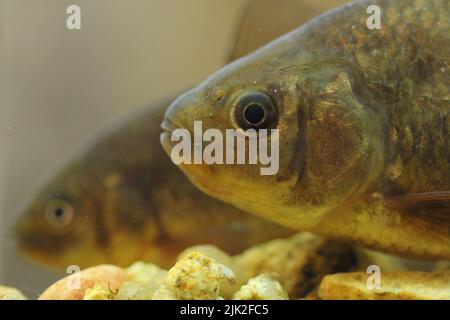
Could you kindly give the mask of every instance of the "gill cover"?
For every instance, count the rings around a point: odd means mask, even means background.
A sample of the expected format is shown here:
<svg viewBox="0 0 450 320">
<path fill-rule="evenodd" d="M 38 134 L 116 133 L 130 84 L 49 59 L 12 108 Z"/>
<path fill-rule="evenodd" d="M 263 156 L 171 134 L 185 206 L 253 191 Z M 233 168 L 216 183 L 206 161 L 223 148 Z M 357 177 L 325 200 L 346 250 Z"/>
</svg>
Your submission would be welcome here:
<svg viewBox="0 0 450 320">
<path fill-rule="evenodd" d="M 318 81 L 316 93 L 310 102 L 305 139 L 307 144 L 306 151 L 306 174 L 303 186 L 308 186 L 307 198 L 311 199 L 318 205 L 322 204 L 329 208 L 336 206 L 351 195 L 357 193 L 369 185 L 380 173 L 382 161 L 382 151 L 380 147 L 381 127 L 376 115 L 368 108 L 359 101 L 352 88 L 352 84 L 347 73 L 341 72 L 336 75 L 331 76 L 328 81 L 322 82 Z"/>
</svg>

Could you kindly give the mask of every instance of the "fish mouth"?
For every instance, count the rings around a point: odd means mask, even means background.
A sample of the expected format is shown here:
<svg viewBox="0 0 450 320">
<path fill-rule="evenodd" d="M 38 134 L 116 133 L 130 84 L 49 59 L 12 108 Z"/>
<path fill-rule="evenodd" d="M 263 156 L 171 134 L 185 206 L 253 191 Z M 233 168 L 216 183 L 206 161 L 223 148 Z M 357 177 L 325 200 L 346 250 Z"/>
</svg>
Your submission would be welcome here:
<svg viewBox="0 0 450 320">
<path fill-rule="evenodd" d="M 55 253 L 49 250 L 45 250 L 38 245 L 34 245 L 28 241 L 21 239 L 17 239 L 15 244 L 17 251 L 23 259 L 35 265 L 39 265 L 55 270 L 63 269 L 66 266 L 59 261 L 59 254 L 55 252 Z"/>
<path fill-rule="evenodd" d="M 163 134 L 164 132 L 171 133 L 180 127 L 169 119 L 167 118 L 165 118 L 161 124 L 161 129 L 163 130 Z"/>
<path fill-rule="evenodd" d="M 229 191 L 213 183 L 214 171 L 212 166 L 205 164 L 186 164 L 182 162 L 177 165 L 185 174 L 188 179 L 203 192 L 217 198 L 229 194 Z M 169 119 L 165 118 L 161 124 L 161 129 L 163 130 L 160 135 L 160 142 L 163 148 L 169 157 L 172 157 L 172 150 L 177 141 L 172 141 L 171 138 L 175 130 L 183 128 Z"/>
<path fill-rule="evenodd" d="M 174 123 L 170 120 L 166 118 L 161 124 L 161 129 L 163 130 L 160 135 L 160 140 L 161 144 L 165 151 L 169 156 L 171 155 L 171 151 L 174 144 L 172 140 L 171 142 L 171 137 L 173 133 L 175 130 L 180 128 L 179 126 Z"/>
</svg>

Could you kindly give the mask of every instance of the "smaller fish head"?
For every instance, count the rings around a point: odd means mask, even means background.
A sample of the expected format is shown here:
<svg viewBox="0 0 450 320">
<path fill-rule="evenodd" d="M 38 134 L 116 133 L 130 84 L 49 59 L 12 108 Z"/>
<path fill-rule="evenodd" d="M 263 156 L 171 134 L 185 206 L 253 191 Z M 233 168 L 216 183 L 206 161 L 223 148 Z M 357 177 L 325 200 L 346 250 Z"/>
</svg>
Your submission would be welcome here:
<svg viewBox="0 0 450 320">
<path fill-rule="evenodd" d="M 101 259 L 102 253 L 97 250 L 95 244 L 92 212 L 96 212 L 96 202 L 86 189 L 78 188 L 79 184 L 78 178 L 65 176 L 64 178 L 60 177 L 46 187 L 43 191 L 38 194 L 27 208 L 16 226 L 16 236 L 19 249 L 26 255 L 50 267 L 66 268 L 70 265 L 78 265 L 86 268 L 85 261 L 93 261 L 94 257 Z M 62 186 L 56 181 L 66 181 Z"/>
</svg>

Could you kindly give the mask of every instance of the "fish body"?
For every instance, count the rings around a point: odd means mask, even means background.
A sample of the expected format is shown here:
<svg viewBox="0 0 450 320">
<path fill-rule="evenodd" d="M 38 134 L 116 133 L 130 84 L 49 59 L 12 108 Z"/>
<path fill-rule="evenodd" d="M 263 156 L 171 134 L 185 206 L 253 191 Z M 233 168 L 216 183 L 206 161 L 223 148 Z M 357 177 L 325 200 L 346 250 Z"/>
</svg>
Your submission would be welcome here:
<svg viewBox="0 0 450 320">
<path fill-rule="evenodd" d="M 138 260 L 150 261 L 166 267 L 172 265 L 177 255 L 188 246 L 205 243 L 211 243 L 231 253 L 237 253 L 254 244 L 267 240 L 292 234 L 291 230 L 251 216 L 240 210 L 209 197 L 198 191 L 166 157 L 158 141 L 160 123 L 170 99 L 147 107 L 124 120 L 87 145 L 40 187 L 17 226 L 17 240 L 19 248 L 27 255 L 48 266 L 63 268 L 73 264 L 83 267 L 105 263 L 127 266 Z"/>
<path fill-rule="evenodd" d="M 198 188 L 210 195 L 245 210 L 291 227 L 357 243 L 373 248 L 412 257 L 434 259 L 450 259 L 450 60 L 450 2 L 446 0 L 382 0 L 355 2 L 324 14 L 251 54 L 223 68 L 195 88 L 176 99 L 166 113 L 160 141 L 170 155 L 176 143 L 170 140 L 172 133 L 180 127 L 192 133 L 194 121 L 202 121 L 203 130 L 215 128 L 224 133 L 228 127 L 244 134 L 247 129 L 278 129 L 278 135 L 267 139 L 279 139 L 279 169 L 275 175 L 260 175 L 261 164 L 180 164 L 180 168 Z M 368 8 L 371 4 L 381 8 L 381 29 L 368 29 Z M 255 106 L 258 122 L 245 112 L 250 106 Z"/>
</svg>

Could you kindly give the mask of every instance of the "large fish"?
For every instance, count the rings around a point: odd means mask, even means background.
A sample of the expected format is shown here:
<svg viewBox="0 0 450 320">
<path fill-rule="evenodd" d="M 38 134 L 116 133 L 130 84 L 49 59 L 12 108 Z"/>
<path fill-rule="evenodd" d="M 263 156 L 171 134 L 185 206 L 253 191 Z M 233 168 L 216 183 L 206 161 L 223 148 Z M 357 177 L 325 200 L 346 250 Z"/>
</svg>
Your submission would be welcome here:
<svg viewBox="0 0 450 320">
<path fill-rule="evenodd" d="M 251 54 L 226 66 L 195 88 L 176 99 L 166 113 L 161 142 L 171 156 L 185 137 L 177 129 L 184 129 L 193 136 L 200 122 L 201 130 L 216 129 L 209 141 L 226 136 L 226 129 L 234 129 L 238 136 L 250 135 L 246 129 L 277 129 L 268 138 L 268 146 L 279 140 L 279 170 L 273 175 L 261 175 L 261 161 L 256 164 L 209 164 L 188 164 L 184 153 L 175 153 L 174 161 L 184 160 L 179 166 L 198 188 L 210 195 L 240 208 L 297 229 L 355 242 L 370 247 L 411 257 L 435 259 L 450 259 L 450 36 L 450 0 L 382 0 L 356 2 L 324 14 Z M 216 149 L 217 144 L 195 140 L 193 152 Z M 376 28 L 377 8 L 381 11 L 381 29 Z"/>
<path fill-rule="evenodd" d="M 179 252 L 189 246 L 202 243 L 214 244 L 231 253 L 237 253 L 254 244 L 275 238 L 290 235 L 293 231 L 255 217 L 204 195 L 191 185 L 183 175 L 167 158 L 159 143 L 159 126 L 165 110 L 173 98 L 152 104 L 121 122 L 87 145 L 66 165 L 48 178 L 31 201 L 17 227 L 17 239 L 19 247 L 26 255 L 48 266 L 63 268 L 73 264 L 83 267 L 104 263 L 112 263 L 125 266 L 137 260 L 151 261 L 163 266 L 171 266 Z M 251 51 L 299 25 L 319 12 L 327 5 L 327 1 L 297 0 L 287 0 L 280 6 L 277 0 L 257 0 L 250 3 L 244 14 L 231 55 L 231 60 Z M 279 23 L 270 26 L 264 23 L 274 17 Z"/>
</svg>

